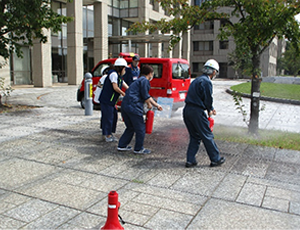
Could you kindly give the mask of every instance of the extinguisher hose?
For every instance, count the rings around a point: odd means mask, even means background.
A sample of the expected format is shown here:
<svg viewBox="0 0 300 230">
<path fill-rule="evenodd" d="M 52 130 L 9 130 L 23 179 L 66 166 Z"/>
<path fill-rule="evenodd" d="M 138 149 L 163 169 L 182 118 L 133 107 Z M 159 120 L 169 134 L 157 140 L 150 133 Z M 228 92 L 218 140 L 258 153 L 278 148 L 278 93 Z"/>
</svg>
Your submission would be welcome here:
<svg viewBox="0 0 300 230">
<path fill-rule="evenodd" d="M 121 224 L 125 224 L 126 223 L 118 213 L 118 216 L 121 222 Z"/>
</svg>

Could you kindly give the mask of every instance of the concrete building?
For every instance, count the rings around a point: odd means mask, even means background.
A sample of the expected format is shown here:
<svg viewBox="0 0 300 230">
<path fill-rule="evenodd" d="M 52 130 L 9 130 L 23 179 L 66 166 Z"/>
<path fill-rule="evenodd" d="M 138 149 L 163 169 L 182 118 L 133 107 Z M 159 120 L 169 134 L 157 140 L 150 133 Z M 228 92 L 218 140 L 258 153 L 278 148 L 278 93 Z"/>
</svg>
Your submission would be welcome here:
<svg viewBox="0 0 300 230">
<path fill-rule="evenodd" d="M 42 44 L 35 42 L 32 48 L 24 46 L 22 49 L 24 58 L 18 58 L 14 53 L 5 67 L 1 69 L 1 76 L 5 76 L 6 81 L 15 85 L 24 84 L 32 84 L 36 87 L 47 87 L 56 82 L 65 82 L 71 85 L 76 85 L 80 83 L 83 77 L 85 72 L 91 70 L 93 66 L 101 60 L 111 57 L 117 57 L 120 52 L 134 52 L 139 54 L 144 57 L 178 57 L 189 59 L 189 38 L 188 34 L 183 36 L 187 42 L 181 42 L 172 52 L 168 52 L 168 46 L 169 36 L 158 34 L 149 34 L 131 35 L 126 32 L 130 25 L 137 21 L 156 21 L 164 17 L 169 19 L 169 17 L 156 1 L 148 0 L 144 1 L 134 0 L 75 0 L 71 2 L 52 0 L 51 5 L 53 10 L 62 15 L 74 17 L 74 21 L 62 25 L 62 31 L 56 34 L 49 31 L 43 31 L 48 37 L 48 43 Z"/>
<path fill-rule="evenodd" d="M 200 25 L 196 25 L 191 32 L 191 50 L 190 63 L 192 67 L 192 73 L 196 76 L 201 74 L 202 67 L 206 60 L 210 58 L 214 58 L 219 62 L 220 66 L 220 78 L 238 78 L 233 68 L 228 65 L 228 54 L 235 50 L 235 43 L 233 38 L 229 38 L 228 40 L 224 41 L 220 41 L 217 37 L 219 33 L 219 29 L 222 24 L 222 21 L 217 20 L 213 21 L 206 22 Z M 269 47 L 264 52 L 261 57 L 261 63 L 260 67 L 262 72 L 262 77 L 272 76 L 276 75 L 277 58 L 285 51 L 285 42 L 276 38 L 275 38 Z M 200 4 L 206 0 L 194 0 L 192 5 L 202 5 Z M 219 10 L 226 13 L 230 13 L 232 9 L 227 8 L 223 8 Z M 233 22 L 238 21 L 234 17 L 232 20 Z"/>
<path fill-rule="evenodd" d="M 187 59 L 191 65 L 191 71 L 193 75 L 199 75 L 205 61 L 209 58 L 215 58 L 220 64 L 220 78 L 235 78 L 234 70 L 227 64 L 228 60 L 227 55 L 235 49 L 233 38 L 226 41 L 219 41 L 217 37 L 221 22 L 217 21 L 207 22 L 195 27 L 192 31 L 182 35 L 182 40 L 172 51 L 168 53 L 168 36 L 161 34 L 145 34 L 133 35 L 125 31 L 136 21 L 156 21 L 162 18 L 170 18 L 155 0 L 74 0 L 70 3 L 63 0 L 52 0 L 51 5 L 52 9 L 62 15 L 74 17 L 74 21 L 62 25 L 62 31 L 56 34 L 45 30 L 44 32 L 48 37 L 48 42 L 41 45 L 37 40 L 32 47 L 23 46 L 23 59 L 19 58 L 13 53 L 8 62 L 0 71 L 1 76 L 5 77 L 6 81 L 14 85 L 25 84 L 32 84 L 36 87 L 48 87 L 57 82 L 67 83 L 71 85 L 78 85 L 86 72 L 91 70 L 93 66 L 101 60 L 111 57 L 117 57 L 120 52 L 131 52 L 138 53 L 144 57 L 175 57 Z M 263 76 L 276 75 L 277 42 L 275 40 L 262 57 Z M 189 1 L 193 4 L 198 4 L 202 1 Z"/>
</svg>

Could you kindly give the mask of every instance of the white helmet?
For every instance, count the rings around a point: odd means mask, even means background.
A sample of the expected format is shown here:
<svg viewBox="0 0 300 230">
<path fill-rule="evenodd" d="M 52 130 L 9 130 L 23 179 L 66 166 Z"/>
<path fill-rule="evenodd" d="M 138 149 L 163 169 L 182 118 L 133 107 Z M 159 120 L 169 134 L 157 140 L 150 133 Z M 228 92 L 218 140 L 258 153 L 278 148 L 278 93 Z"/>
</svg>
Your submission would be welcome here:
<svg viewBox="0 0 300 230">
<path fill-rule="evenodd" d="M 123 58 L 120 58 L 116 59 L 116 60 L 114 64 L 114 66 L 122 66 L 126 67 L 127 65 L 127 63 L 125 59 Z"/>
<path fill-rule="evenodd" d="M 103 66 L 101 69 L 101 74 L 104 75 L 105 75 L 105 71 L 110 67 L 106 66 Z"/>
<path fill-rule="evenodd" d="M 204 65 L 204 67 L 209 67 L 217 71 L 218 73 L 219 71 L 219 65 L 217 61 L 213 59 L 211 59 L 207 60 L 207 61 Z"/>
</svg>

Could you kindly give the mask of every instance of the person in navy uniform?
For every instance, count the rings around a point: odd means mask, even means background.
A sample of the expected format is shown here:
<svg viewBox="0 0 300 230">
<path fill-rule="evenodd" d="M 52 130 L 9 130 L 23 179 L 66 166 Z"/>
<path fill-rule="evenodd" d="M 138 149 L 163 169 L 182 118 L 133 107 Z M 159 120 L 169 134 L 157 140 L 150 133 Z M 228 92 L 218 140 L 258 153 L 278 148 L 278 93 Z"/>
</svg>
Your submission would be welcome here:
<svg viewBox="0 0 300 230">
<path fill-rule="evenodd" d="M 225 161 L 225 157 L 220 157 L 220 153 L 216 144 L 214 140 L 214 135 L 209 127 L 209 123 L 207 115 L 216 115 L 216 111 L 213 107 L 212 86 L 211 80 L 216 77 L 219 71 L 219 66 L 218 62 L 213 59 L 209 59 L 204 65 L 203 70 L 203 75 L 200 76 L 193 80 L 189 88 L 185 101 L 186 104 L 184 108 L 183 113 L 184 122 L 187 128 L 189 133 L 190 139 L 187 151 L 187 160 L 185 165 L 187 168 L 196 166 L 197 162 L 195 157 L 198 151 L 201 141 L 203 141 L 206 150 L 211 162 L 210 166 L 212 167 L 222 165 Z"/>
<path fill-rule="evenodd" d="M 123 77 L 123 79 L 129 87 L 131 85 L 133 81 L 137 80 L 140 74 L 140 68 L 138 66 L 139 60 L 140 62 L 140 57 L 138 55 L 134 55 L 136 56 L 132 57 L 132 63 L 127 67 L 126 68 L 126 72 Z"/>
<path fill-rule="evenodd" d="M 103 88 L 99 99 L 101 104 L 101 124 L 100 128 L 102 128 L 102 133 L 105 138 L 106 142 L 118 141 L 116 137 L 113 134 L 116 130 L 117 121 L 118 117 L 116 106 L 115 106 L 118 101 L 120 95 L 125 96 L 125 92 L 121 90 L 122 86 L 126 89 L 128 89 L 128 85 L 122 80 L 122 76 L 124 75 L 127 64 L 126 60 L 122 58 L 119 58 L 115 61 L 113 70 L 110 70 L 104 82 Z"/>
<path fill-rule="evenodd" d="M 150 82 L 153 78 L 154 73 L 153 68 L 149 65 L 144 65 L 141 70 L 141 76 L 135 81 L 134 81 L 126 91 L 126 94 L 122 101 L 121 112 L 123 118 L 126 126 L 126 128 L 119 141 L 117 150 L 121 151 L 125 151 L 133 149 L 129 145 L 135 132 L 135 140 L 134 153 L 141 154 L 149 154 L 152 150 L 145 149 L 143 145 L 145 136 L 145 124 L 143 114 L 144 103 L 147 103 L 148 110 L 152 108 L 152 105 L 158 108 L 159 111 L 161 111 L 162 107 L 154 101 L 154 100 L 149 94 L 150 86 Z"/>
</svg>

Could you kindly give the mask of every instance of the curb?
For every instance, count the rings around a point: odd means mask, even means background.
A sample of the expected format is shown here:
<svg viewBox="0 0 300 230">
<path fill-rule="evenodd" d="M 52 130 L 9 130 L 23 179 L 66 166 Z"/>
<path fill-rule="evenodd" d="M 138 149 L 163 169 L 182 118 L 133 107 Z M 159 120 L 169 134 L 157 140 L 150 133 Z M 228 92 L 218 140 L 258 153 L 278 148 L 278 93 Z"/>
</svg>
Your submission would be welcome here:
<svg viewBox="0 0 300 230">
<path fill-rule="evenodd" d="M 297 105 L 300 105 L 300 101 L 296 100 L 285 99 L 269 97 L 260 96 L 260 100 L 268 101 L 272 102 L 281 103 Z M 240 93 L 239 92 L 237 93 L 243 97 L 250 98 L 251 100 L 251 96 L 250 94 Z M 229 89 L 226 89 L 226 92 L 229 94 L 233 95 L 233 90 Z"/>
</svg>

